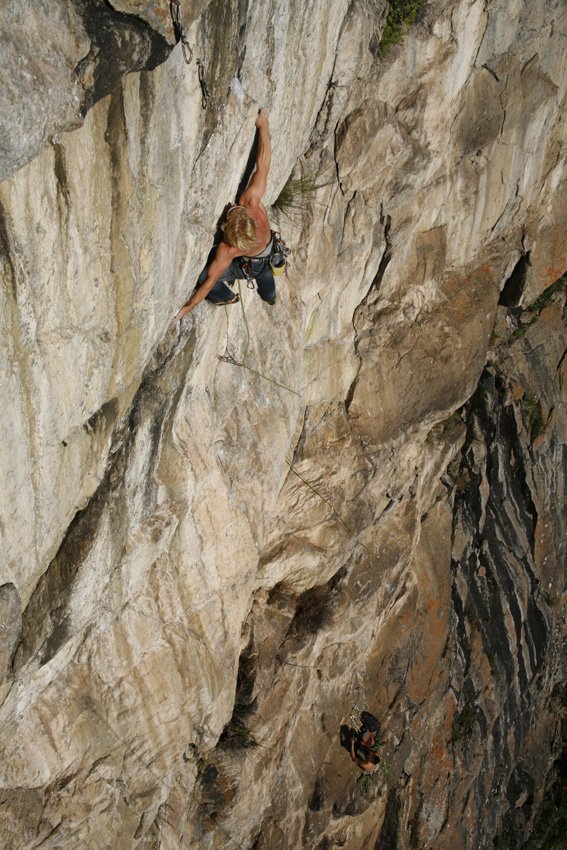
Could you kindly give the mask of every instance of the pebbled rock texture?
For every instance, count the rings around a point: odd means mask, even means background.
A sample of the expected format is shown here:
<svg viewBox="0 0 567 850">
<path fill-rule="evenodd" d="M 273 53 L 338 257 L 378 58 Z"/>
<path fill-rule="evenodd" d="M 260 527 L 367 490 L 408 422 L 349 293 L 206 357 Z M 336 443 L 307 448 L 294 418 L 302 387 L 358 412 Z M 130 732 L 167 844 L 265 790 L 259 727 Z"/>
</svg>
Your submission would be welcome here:
<svg viewBox="0 0 567 850">
<path fill-rule="evenodd" d="M 212 97 L 204 110 L 196 62 L 186 66 L 163 2 L 59 2 L 6 5 L 0 39 L 12 51 L 0 93 L 1 432 L 0 580 L 0 846 L 23 848 L 273 848 L 441 850 L 518 849 L 538 839 L 564 763 L 566 500 L 566 158 L 567 16 L 561 0 L 431 0 L 398 46 L 380 49 L 389 4 L 378 0 L 183 3 L 182 18 Z M 248 170 L 257 108 L 269 107 L 273 157 L 266 198 L 271 219 L 295 251 L 288 276 L 278 280 L 278 303 L 270 309 L 242 285 L 241 306 L 215 309 L 205 303 L 178 325 L 170 319 L 190 294 L 211 246 L 218 220 Z M 363 707 L 380 718 L 383 764 L 376 777 L 361 777 L 337 740 L 340 722 Z M 279 193 L 290 178 L 287 207 Z"/>
</svg>

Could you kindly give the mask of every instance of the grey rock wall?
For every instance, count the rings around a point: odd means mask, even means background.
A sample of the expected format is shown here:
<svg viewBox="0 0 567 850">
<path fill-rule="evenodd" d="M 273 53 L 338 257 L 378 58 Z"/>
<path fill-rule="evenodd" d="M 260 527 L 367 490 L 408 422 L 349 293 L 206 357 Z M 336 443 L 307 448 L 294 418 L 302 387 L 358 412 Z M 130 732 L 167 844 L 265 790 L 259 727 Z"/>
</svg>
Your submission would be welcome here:
<svg viewBox="0 0 567 850">
<path fill-rule="evenodd" d="M 2 26 L 0 38 L 4 69 L 0 99 L 0 180 L 4 179 L 35 156 L 45 142 L 51 140 L 61 132 L 72 130 L 82 125 L 85 114 L 95 102 L 112 91 L 128 72 L 154 67 L 166 58 L 174 40 L 171 16 L 166 2 L 139 4 L 128 2 L 112 5 L 89 0 L 56 0 L 52 2 L 20 3 L 15 0 L 7 0 L 2 11 Z"/>
<path fill-rule="evenodd" d="M 386 2 L 208 2 L 181 9 L 188 37 L 205 70 L 212 101 L 203 111 L 196 63 L 186 66 L 163 1 L 58 4 L 47 25 L 44 5 L 6 7 L 1 36 L 19 58 L 2 87 L 0 214 L 2 385 L 0 628 L 0 836 L 8 847 L 171 848 L 461 848 L 522 847 L 536 821 L 546 781 L 561 757 L 565 556 L 565 168 L 566 16 L 561 2 L 430 2 L 401 45 L 379 54 Z M 274 203 L 288 177 L 307 176 L 317 190 L 296 194 L 291 210 L 269 210 L 295 254 L 273 310 L 242 287 L 242 309 L 203 306 L 177 326 L 170 319 L 189 295 L 212 243 L 217 220 L 245 174 L 259 105 L 269 106 L 274 158 L 266 200 Z M 382 725 L 384 769 L 364 783 L 338 741 L 338 725 L 355 705 L 375 711 Z M 16 97 L 22 77 L 42 111 L 37 125 Z"/>
</svg>

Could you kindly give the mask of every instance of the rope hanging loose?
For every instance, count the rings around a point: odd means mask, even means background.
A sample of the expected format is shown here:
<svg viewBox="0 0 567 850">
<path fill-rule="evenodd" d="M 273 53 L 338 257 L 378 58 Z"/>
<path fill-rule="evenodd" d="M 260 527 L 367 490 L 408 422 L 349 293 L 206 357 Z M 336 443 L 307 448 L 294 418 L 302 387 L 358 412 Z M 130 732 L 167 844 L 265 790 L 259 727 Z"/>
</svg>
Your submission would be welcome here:
<svg viewBox="0 0 567 850">
<path fill-rule="evenodd" d="M 170 0 L 170 9 L 175 33 L 177 40 L 181 42 L 183 55 L 185 62 L 189 65 L 193 58 L 193 52 L 185 29 L 183 25 L 181 17 L 180 0 Z"/>
</svg>

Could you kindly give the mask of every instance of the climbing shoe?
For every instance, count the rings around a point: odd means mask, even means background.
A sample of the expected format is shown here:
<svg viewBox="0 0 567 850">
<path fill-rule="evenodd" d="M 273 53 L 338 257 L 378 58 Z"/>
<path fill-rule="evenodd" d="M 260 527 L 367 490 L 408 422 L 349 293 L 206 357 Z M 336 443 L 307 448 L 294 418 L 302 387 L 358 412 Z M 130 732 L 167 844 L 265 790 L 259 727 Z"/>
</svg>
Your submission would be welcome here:
<svg viewBox="0 0 567 850">
<path fill-rule="evenodd" d="M 224 306 L 233 304 L 238 303 L 240 299 L 238 294 L 235 294 L 233 298 L 229 300 L 224 301 L 214 302 L 214 306 Z"/>
</svg>

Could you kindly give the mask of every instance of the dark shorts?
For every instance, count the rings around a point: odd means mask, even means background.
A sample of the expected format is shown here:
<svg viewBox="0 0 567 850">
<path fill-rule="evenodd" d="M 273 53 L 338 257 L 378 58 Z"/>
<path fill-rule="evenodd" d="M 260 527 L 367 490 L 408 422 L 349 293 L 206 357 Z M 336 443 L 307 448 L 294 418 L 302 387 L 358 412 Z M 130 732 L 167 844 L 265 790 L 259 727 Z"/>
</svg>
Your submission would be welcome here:
<svg viewBox="0 0 567 850">
<path fill-rule="evenodd" d="M 353 740 L 356 743 L 358 737 L 356 731 L 343 723 L 340 727 L 340 744 L 351 754 L 351 744 Z"/>
<path fill-rule="evenodd" d="M 361 711 L 361 723 L 362 727 L 373 733 L 374 735 L 378 735 L 379 731 L 379 724 L 377 718 L 369 712 L 365 711 Z"/>
</svg>

